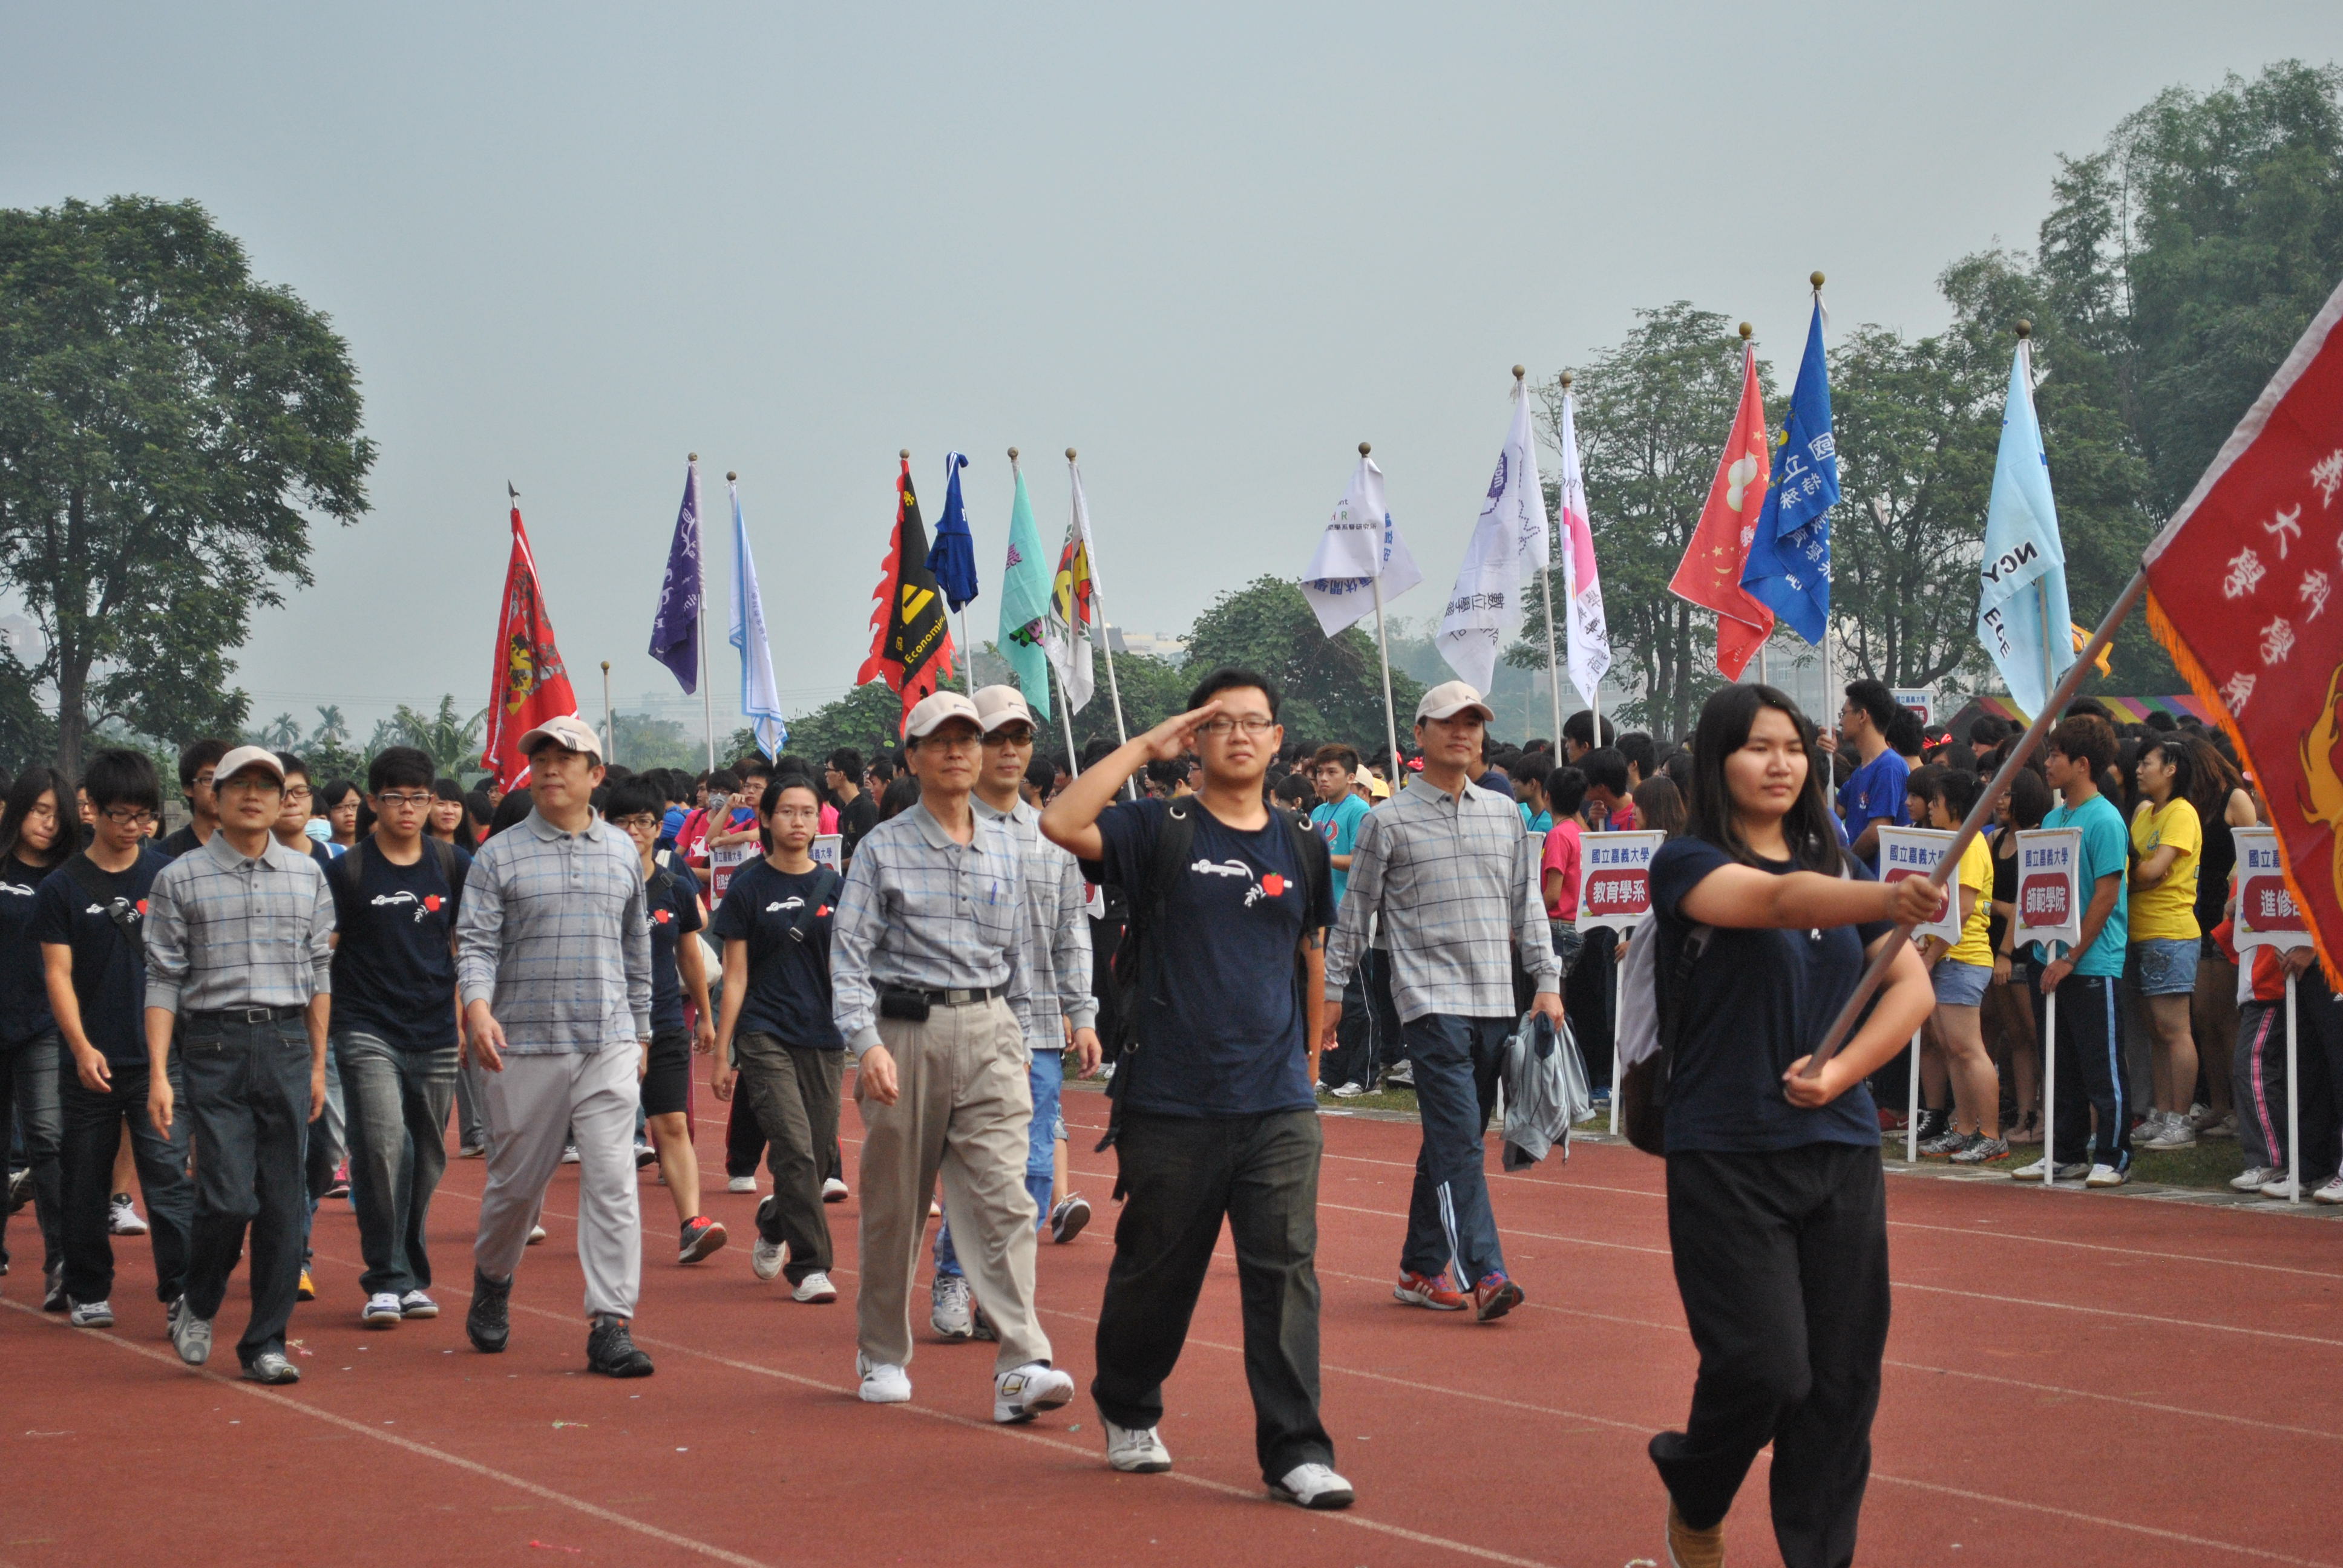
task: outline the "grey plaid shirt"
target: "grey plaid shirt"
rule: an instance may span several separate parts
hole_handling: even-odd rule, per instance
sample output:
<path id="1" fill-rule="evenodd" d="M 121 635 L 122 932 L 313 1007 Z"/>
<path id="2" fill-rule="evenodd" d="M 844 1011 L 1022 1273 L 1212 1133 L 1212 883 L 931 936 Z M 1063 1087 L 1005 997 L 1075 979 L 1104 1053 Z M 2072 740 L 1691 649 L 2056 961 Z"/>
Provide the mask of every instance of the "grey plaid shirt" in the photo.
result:
<path id="1" fill-rule="evenodd" d="M 1369 915 L 1380 915 L 1378 946 L 1391 952 L 1395 1003 L 1403 1021 L 1424 1016 L 1513 1017 L 1514 1010 L 1507 942 L 1512 940 L 1540 991 L 1558 990 L 1560 976 L 1543 900 L 1532 889 L 1536 869 L 1531 842 L 1513 800 L 1469 782 L 1458 799 L 1418 778 L 1363 818 L 1357 831 L 1344 898 L 1325 960 L 1328 1000 L 1338 1001 L 1363 948 Z"/>
<path id="2" fill-rule="evenodd" d="M 845 878 L 832 931 L 833 1020 L 854 1057 L 881 1042 L 876 1026 L 879 986 L 927 990 L 1003 988 L 1021 1024 L 1029 1014 L 1029 978 L 1022 961 L 1021 872 L 1015 840 L 1004 818 L 978 813 L 971 844 L 960 846 L 921 803 L 880 824 L 863 838 Z"/>
<path id="3" fill-rule="evenodd" d="M 651 962 L 646 893 L 639 857 L 631 839 L 596 816 L 580 833 L 564 833 L 534 810 L 521 823 L 488 839 L 472 863 L 458 917 L 458 980 L 464 1005 L 485 999 L 507 1036 L 509 1054 L 581 1054 L 650 1035 Z"/>
<path id="4" fill-rule="evenodd" d="M 1030 995 L 1026 1021 L 1029 1040 L 1036 1050 L 1061 1050 L 1066 1043 L 1061 1020 L 1070 1020 L 1074 1028 L 1095 1028 L 1098 1007 L 1092 993 L 1091 948 L 1086 910 L 1087 890 L 1077 861 L 1070 853 L 1039 835 L 1039 810 L 1021 799 L 1011 813 L 1001 813 L 973 795 L 970 804 L 980 818 L 1004 822 L 1015 837 L 1024 880 L 1025 917 L 1021 961 L 1029 976 Z"/>
<path id="5" fill-rule="evenodd" d="M 270 839 L 260 857 L 246 858 L 234 849 L 225 832 L 216 831 L 206 844 L 166 866 L 150 890 L 144 927 L 147 970 L 145 1005 L 186 1015 L 240 1008 L 305 1007 L 314 996 L 330 993 L 331 934 L 336 922 L 332 896 L 321 869 L 311 856 Z"/>

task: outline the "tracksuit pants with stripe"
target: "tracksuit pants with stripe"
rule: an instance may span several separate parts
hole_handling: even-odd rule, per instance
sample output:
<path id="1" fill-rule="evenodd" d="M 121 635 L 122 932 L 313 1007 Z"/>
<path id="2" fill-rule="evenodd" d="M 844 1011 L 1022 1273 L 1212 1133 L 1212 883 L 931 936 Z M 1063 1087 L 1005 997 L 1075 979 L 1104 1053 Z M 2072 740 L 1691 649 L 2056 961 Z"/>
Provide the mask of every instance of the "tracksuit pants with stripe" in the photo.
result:
<path id="1" fill-rule="evenodd" d="M 2338 1131 L 2343 1131 L 2337 1094 L 2337 1068 L 2343 1065 L 2343 1009 L 2314 967 L 2298 979 L 2297 1002 L 2299 1128 L 2302 1142 L 2300 1171 L 2306 1193 L 2332 1177 L 2338 1165 Z M 2249 1001 L 2241 1008 L 2233 1075 L 2245 1164 L 2283 1170 L 2288 1166 L 2288 1091 L 2285 1003 L 2281 1001 Z"/>
<path id="2" fill-rule="evenodd" d="M 2131 1156 L 2129 1110 L 2120 1023 L 2119 978 L 2071 974 L 2056 988 L 2055 1057 L 2056 1124 L 2052 1131 L 2055 1161 L 2059 1164 L 2093 1163 L 2127 1171 Z M 2046 1010 L 2038 1004 L 2035 1008 L 2037 1044 L 2041 1043 Z M 2042 965 L 2029 966 L 2037 998 Z"/>
<path id="3" fill-rule="evenodd" d="M 1438 1278 L 1454 1260 L 1456 1288 L 1468 1290 L 1491 1274 L 1506 1271 L 1486 1183 L 1484 1137 L 1496 1099 L 1507 1040 L 1516 1026 L 1513 1020 L 1430 1014 L 1405 1021 L 1402 1032 L 1413 1064 L 1423 1132 L 1400 1267 L 1406 1271 Z"/>

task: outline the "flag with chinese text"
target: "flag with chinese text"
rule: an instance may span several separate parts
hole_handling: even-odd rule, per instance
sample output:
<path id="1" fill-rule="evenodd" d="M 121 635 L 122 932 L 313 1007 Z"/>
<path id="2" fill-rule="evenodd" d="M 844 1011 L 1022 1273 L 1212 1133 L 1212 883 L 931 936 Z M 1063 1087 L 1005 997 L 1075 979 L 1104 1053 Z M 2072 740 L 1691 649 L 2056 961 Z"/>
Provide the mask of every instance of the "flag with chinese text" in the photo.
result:
<path id="1" fill-rule="evenodd" d="M 1824 311 L 1817 287 L 1808 337 L 1760 512 L 1750 542 L 1741 580 L 1744 587 L 1810 644 L 1820 647 L 1826 634 L 1830 602 L 1830 545 L 1827 513 L 1840 498 L 1824 339 Z"/>
<path id="2" fill-rule="evenodd" d="M 578 714 L 578 706 L 541 595 L 533 556 L 515 496 L 510 508 L 511 552 L 500 608 L 482 764 L 507 789 L 515 786 L 527 770 L 527 759 L 516 750 L 519 737 L 549 719 Z"/>
<path id="3" fill-rule="evenodd" d="M 1745 345 L 1743 386 L 1740 403 L 1698 524 L 1669 585 L 1671 593 L 1716 615 L 1717 667 L 1725 678 L 1736 680 L 1770 634 L 1775 620 L 1771 609 L 1742 587 L 1742 575 L 1770 475 L 1769 443 L 1753 346 Z"/>

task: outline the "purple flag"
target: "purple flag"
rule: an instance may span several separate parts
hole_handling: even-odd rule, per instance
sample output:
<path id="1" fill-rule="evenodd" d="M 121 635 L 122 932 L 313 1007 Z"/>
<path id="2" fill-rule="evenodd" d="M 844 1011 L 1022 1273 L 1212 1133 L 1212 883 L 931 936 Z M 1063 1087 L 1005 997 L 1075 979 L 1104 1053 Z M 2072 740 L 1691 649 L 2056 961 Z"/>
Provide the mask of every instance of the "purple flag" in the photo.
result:
<path id="1" fill-rule="evenodd" d="M 699 632 L 703 599 L 696 457 L 688 466 L 686 486 L 675 528 L 649 652 L 673 671 L 685 693 L 696 693 L 699 672 Z"/>

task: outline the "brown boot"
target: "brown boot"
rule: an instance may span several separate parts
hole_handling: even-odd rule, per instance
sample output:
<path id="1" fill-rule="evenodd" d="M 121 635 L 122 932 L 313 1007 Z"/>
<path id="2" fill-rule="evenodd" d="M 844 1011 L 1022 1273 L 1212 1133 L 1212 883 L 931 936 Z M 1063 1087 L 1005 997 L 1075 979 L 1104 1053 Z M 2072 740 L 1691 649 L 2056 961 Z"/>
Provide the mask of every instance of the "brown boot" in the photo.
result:
<path id="1" fill-rule="evenodd" d="M 1671 1499 L 1666 1518 L 1666 1532 L 1670 1568 L 1721 1568 L 1725 1561 L 1722 1521 L 1704 1530 L 1695 1530 L 1685 1523 Z"/>

